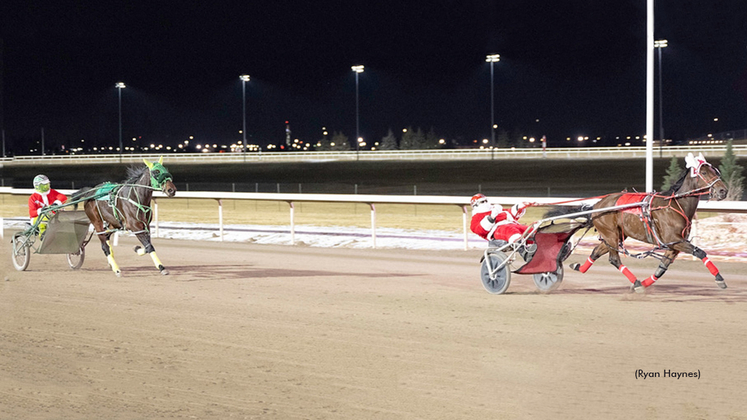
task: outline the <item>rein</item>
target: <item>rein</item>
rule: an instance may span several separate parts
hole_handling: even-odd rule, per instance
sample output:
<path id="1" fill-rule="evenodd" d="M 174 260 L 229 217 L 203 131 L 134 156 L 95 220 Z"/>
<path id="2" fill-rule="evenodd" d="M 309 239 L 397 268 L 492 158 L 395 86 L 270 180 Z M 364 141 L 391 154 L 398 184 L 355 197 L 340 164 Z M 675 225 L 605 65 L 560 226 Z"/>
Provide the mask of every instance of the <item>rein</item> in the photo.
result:
<path id="1" fill-rule="evenodd" d="M 119 229 L 107 229 L 103 232 L 96 232 L 97 235 L 105 234 L 121 230 L 126 230 L 122 213 L 117 207 L 119 200 L 123 200 L 134 205 L 138 212 L 142 212 L 142 214 L 147 216 L 153 209 L 149 204 L 143 204 L 139 193 L 137 189 L 142 188 L 149 190 L 157 191 L 161 190 L 150 185 L 125 183 L 118 184 L 108 193 L 109 197 L 108 204 L 112 210 L 114 216 L 122 227 Z M 143 224 L 144 228 L 143 230 L 131 232 L 134 234 L 149 232 L 149 227 L 145 221 L 147 217 L 142 219 L 135 219 Z M 120 196 L 119 193 L 126 187 L 131 188 L 126 196 Z M 102 220 L 105 220 L 97 200 L 96 207 Z M 130 196 L 135 192 L 135 200 Z M 151 176 L 151 181 L 153 180 Z"/>

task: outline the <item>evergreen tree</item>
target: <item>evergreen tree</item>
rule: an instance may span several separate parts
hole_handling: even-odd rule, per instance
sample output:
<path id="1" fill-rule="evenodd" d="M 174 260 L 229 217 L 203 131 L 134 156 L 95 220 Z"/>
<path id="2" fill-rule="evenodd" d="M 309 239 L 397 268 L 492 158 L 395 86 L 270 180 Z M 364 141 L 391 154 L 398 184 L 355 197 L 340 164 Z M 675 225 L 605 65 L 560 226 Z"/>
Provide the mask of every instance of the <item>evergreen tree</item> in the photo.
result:
<path id="1" fill-rule="evenodd" d="M 679 165 L 677 157 L 671 157 L 670 164 L 666 172 L 661 189 L 662 191 L 666 191 L 672 187 L 674 183 L 678 180 L 682 173 L 682 169 Z"/>
<path id="2" fill-rule="evenodd" d="M 744 168 L 737 163 L 737 159 L 732 147 L 732 140 L 727 141 L 727 147 L 719 169 L 721 173 L 721 178 L 728 188 L 728 192 L 726 200 L 732 200 L 736 201 L 741 200 L 744 190 L 744 176 L 741 174 Z"/>
<path id="3" fill-rule="evenodd" d="M 393 133 L 392 129 L 390 128 L 386 136 L 382 138 L 382 139 L 378 147 L 380 151 L 381 150 L 396 150 L 398 147 L 396 138 Z"/>
<path id="4" fill-rule="evenodd" d="M 426 148 L 426 137 L 423 131 L 419 126 L 418 128 L 414 134 L 413 141 L 413 149 L 421 150 Z"/>
<path id="5" fill-rule="evenodd" d="M 496 147 L 499 148 L 505 148 L 509 147 L 510 141 L 509 135 L 507 131 L 504 129 L 499 129 L 496 138 Z"/>
<path id="6" fill-rule="evenodd" d="M 425 136 L 425 144 L 424 148 L 428 149 L 432 149 L 436 148 L 441 147 L 443 146 L 439 144 L 439 139 L 435 132 L 434 128 L 432 127 L 431 127 Z"/>
<path id="7" fill-rule="evenodd" d="M 351 149 L 350 145 L 348 141 L 348 137 L 341 132 L 334 131 L 332 139 L 330 145 L 330 150 L 337 151 L 348 151 Z"/>
<path id="8" fill-rule="evenodd" d="M 317 144 L 315 146 L 315 150 L 318 151 L 330 151 L 331 149 L 330 142 L 331 144 L 331 142 L 327 135 L 324 135 L 322 139 L 318 140 Z"/>
<path id="9" fill-rule="evenodd" d="M 414 140 L 415 134 L 411 127 L 408 127 L 403 133 L 400 143 L 400 150 L 410 150 L 415 149 Z"/>

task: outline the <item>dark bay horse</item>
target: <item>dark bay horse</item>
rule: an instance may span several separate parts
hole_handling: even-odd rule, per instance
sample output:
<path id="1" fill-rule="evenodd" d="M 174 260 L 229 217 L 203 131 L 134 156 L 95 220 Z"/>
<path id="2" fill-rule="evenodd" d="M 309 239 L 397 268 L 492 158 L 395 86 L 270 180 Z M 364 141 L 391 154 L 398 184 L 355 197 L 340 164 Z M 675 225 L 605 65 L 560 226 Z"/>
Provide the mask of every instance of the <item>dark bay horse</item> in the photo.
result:
<path id="1" fill-rule="evenodd" d="M 134 233 L 143 246 L 135 246 L 135 251 L 140 255 L 149 254 L 162 275 L 168 275 L 167 271 L 159 259 L 151 242 L 149 227 L 152 218 L 152 214 L 150 205 L 153 191 L 158 190 L 164 192 L 168 197 L 173 197 L 177 190 L 172 180 L 172 176 L 162 164 L 163 157 L 157 162 L 150 162 L 144 159 L 145 166 L 134 168 L 128 168 L 127 173 L 128 179 L 121 184 L 105 183 L 95 187 L 81 189 L 72 196 L 73 200 L 85 200 L 84 209 L 101 242 L 101 246 L 113 271 L 117 276 L 121 276 L 121 271 L 113 256 L 113 251 L 109 241 L 112 234 L 117 231 L 126 230 Z"/>
<path id="2" fill-rule="evenodd" d="M 624 205 L 633 205 L 624 209 L 595 212 L 591 213 L 586 225 L 592 224 L 599 234 L 601 243 L 594 248 L 584 264 L 575 263 L 570 265 L 572 269 L 585 273 L 598 258 L 609 252 L 609 262 L 628 278 L 636 292 L 641 292 L 658 280 L 665 272 L 680 252 L 691 254 L 701 260 L 715 278 L 716 283 L 721 289 L 726 289 L 726 283 L 716 267 L 708 258 L 705 252 L 691 243 L 688 239 L 691 229 L 691 223 L 701 197 L 707 195 L 718 200 L 723 200 L 727 194 L 727 187 L 721 179 L 719 171 L 706 161 L 701 153 L 697 158 L 690 153 L 686 158 L 686 170 L 675 184 L 667 191 L 660 193 L 630 193 L 624 192 L 607 195 L 594 205 L 592 209 L 601 209 Z M 656 250 L 664 251 L 660 259 L 660 264 L 655 273 L 641 283 L 621 261 L 618 252 L 626 252 L 623 243 L 628 237 L 654 245 Z M 578 212 L 580 208 L 561 210 L 568 213 Z"/>

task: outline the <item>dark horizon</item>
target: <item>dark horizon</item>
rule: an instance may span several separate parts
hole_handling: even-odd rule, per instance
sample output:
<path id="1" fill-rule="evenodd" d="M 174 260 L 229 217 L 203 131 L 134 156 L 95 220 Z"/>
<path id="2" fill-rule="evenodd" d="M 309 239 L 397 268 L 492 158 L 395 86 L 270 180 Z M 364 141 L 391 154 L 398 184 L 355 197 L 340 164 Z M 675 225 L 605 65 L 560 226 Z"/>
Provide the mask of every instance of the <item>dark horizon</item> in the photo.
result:
<path id="1" fill-rule="evenodd" d="M 627 0 L 610 5 L 580 0 L 555 2 L 437 2 L 428 5 L 354 1 L 334 5 L 228 2 L 212 5 L 127 5 L 108 3 L 2 6 L 2 78 L 0 121 L 6 133 L 6 148 L 19 148 L 18 143 L 38 140 L 43 126 L 47 148 L 64 143 L 69 149 L 84 139 L 88 144 L 117 146 L 119 120 L 116 81 L 128 85 L 122 92 L 123 145 L 132 144 L 132 137 L 143 136 L 138 142 L 175 145 L 194 135 L 194 142 L 228 144 L 242 139 L 242 73 L 252 76 L 246 87 L 247 141 L 264 146 L 285 141 L 285 120 L 289 121 L 293 137 L 312 144 L 322 137 L 322 127 L 346 134 L 352 144 L 356 129 L 354 64 L 366 66 L 359 76 L 360 135 L 370 142 L 379 141 L 391 128 L 398 138 L 405 127 L 433 129 L 439 137 L 467 142 L 490 137 L 490 66 L 484 56 L 498 52 L 502 60 L 494 64 L 495 122 L 513 135 L 547 136 L 550 147 L 562 145 L 567 137 L 644 136 L 645 127 L 645 0 Z M 737 0 L 711 5 L 659 0 L 656 4 L 656 39 L 667 38 L 669 46 L 662 50 L 663 123 L 666 137 L 678 140 L 747 127 L 747 35 L 742 30 L 747 3 Z M 660 134 L 657 108 L 654 138 Z"/>

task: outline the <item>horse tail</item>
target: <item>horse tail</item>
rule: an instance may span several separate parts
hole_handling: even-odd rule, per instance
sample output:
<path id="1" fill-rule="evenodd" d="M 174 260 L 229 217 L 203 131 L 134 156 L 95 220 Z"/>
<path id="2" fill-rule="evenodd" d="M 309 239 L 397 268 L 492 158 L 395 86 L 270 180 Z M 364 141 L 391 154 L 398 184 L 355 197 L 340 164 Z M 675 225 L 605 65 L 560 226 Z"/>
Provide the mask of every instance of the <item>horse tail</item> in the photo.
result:
<path id="1" fill-rule="evenodd" d="M 570 207 L 566 206 L 555 205 L 550 207 L 550 209 L 545 212 L 544 217 L 545 218 L 561 217 L 567 215 L 584 212 L 592 210 L 593 206 L 586 204 Z M 581 226 L 584 227 L 591 225 L 591 212 L 586 214 L 574 217 L 574 219 L 582 218 L 585 219 L 581 222 Z"/>

